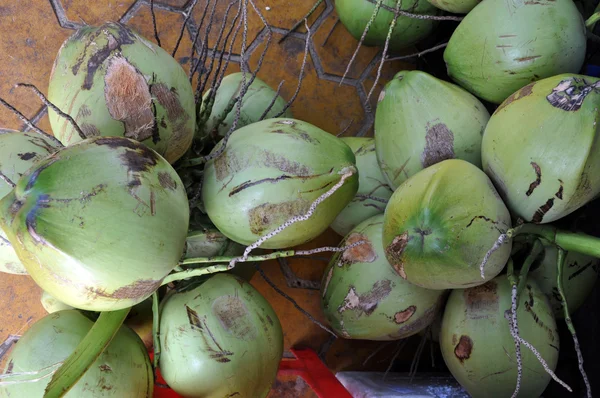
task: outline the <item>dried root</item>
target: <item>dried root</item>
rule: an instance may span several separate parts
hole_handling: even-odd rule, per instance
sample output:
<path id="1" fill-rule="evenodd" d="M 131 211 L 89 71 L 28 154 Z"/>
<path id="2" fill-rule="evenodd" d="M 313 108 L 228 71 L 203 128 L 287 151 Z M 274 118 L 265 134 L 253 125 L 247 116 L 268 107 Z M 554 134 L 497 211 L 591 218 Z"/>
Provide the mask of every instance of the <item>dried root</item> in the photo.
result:
<path id="1" fill-rule="evenodd" d="M 58 147 L 61 148 L 65 146 L 57 139 L 53 136 L 45 132 L 36 126 L 26 117 L 13 106 L 4 100 L 5 99 L 0 98 L 0 103 L 16 115 L 19 119 L 23 121 L 27 127 L 31 129 L 35 132 L 43 136 L 52 142 Z"/>
<path id="2" fill-rule="evenodd" d="M 566 252 L 562 249 L 558 247 L 558 256 L 557 265 L 558 269 L 557 274 L 557 285 L 561 300 L 566 324 L 572 336 L 578 360 L 578 366 L 586 387 L 586 396 L 590 398 L 592 397 L 591 386 L 587 375 L 583 366 L 584 361 L 579 343 L 574 326 L 571 319 L 563 286 L 562 277 L 562 273 L 564 266 L 566 256 Z"/>
<path id="3" fill-rule="evenodd" d="M 46 106 L 50 107 L 54 111 L 60 116 L 66 119 L 73 127 L 77 132 L 81 139 L 85 139 L 87 138 L 82 130 L 71 116 L 65 113 L 47 99 L 43 93 L 33 84 L 19 83 L 14 86 L 17 87 L 22 87 L 29 88 L 34 91 L 34 92 Z"/>
<path id="4" fill-rule="evenodd" d="M 339 84 L 342 84 L 352 65 L 367 35 L 370 28 L 378 14 L 384 0 L 376 0 L 376 5 L 371 17 L 366 26 L 360 39 L 357 47 L 351 58 L 351 59 L 347 66 L 345 71 Z"/>

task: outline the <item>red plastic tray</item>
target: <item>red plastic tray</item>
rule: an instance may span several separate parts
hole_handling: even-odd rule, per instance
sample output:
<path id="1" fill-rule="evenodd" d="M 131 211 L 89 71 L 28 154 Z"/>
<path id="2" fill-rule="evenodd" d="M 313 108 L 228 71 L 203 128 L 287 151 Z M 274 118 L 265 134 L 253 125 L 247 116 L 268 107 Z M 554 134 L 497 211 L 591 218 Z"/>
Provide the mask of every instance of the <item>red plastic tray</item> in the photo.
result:
<path id="1" fill-rule="evenodd" d="M 333 374 L 319 358 L 313 350 L 308 348 L 292 348 L 291 351 L 296 358 L 294 359 L 283 359 L 280 364 L 278 375 L 296 375 L 302 377 L 320 398 L 332 397 L 341 398 L 353 398 L 349 393 Z M 157 370 L 157 377 L 154 392 L 154 398 L 180 398 L 180 396 L 168 387 L 163 386 L 167 384 Z M 151 359 L 154 356 L 150 353 Z"/>

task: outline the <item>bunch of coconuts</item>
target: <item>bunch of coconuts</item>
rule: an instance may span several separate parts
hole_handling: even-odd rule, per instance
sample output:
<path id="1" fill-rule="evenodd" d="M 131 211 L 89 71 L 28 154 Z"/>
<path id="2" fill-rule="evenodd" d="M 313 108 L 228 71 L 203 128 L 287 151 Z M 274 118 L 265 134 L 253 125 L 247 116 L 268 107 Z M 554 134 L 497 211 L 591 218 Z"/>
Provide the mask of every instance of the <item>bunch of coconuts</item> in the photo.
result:
<path id="1" fill-rule="evenodd" d="M 586 22 L 572 1 L 528 2 L 489 0 L 479 2 L 451 1 L 411 2 L 340 0 L 335 3 L 342 24 L 363 44 L 402 50 L 427 37 L 435 28 L 440 10 L 467 14 L 451 35 L 443 56 L 451 83 L 421 71 L 399 71 L 380 93 L 376 108 L 374 139 L 348 139 L 356 153 L 360 182 L 358 194 L 331 226 L 344 238 L 342 245 L 363 240 L 369 242 L 334 255 L 322 279 L 322 308 L 335 331 L 345 338 L 393 340 L 417 333 L 441 316 L 439 340 L 446 366 L 472 397 L 539 397 L 555 375 L 560 345 L 556 322 L 565 320 L 574 335 L 570 314 L 583 303 L 596 284 L 600 253 L 600 240 L 586 234 L 558 229 L 557 224 L 568 225 L 570 216 L 599 195 L 600 183 L 594 176 L 600 160 L 597 131 L 600 79 L 580 74 L 586 52 L 586 26 L 591 26 L 596 14 Z M 393 15 L 399 3 L 404 14 Z M 581 370 L 590 397 L 587 375 Z"/>
<path id="2" fill-rule="evenodd" d="M 249 282 L 255 270 L 251 262 L 243 262 L 231 270 L 216 265 L 212 259 L 235 259 L 243 254 L 248 240 L 255 240 L 279 220 L 307 210 L 303 206 L 323 193 L 321 186 L 338 183 L 346 172 L 348 181 L 320 207 L 317 214 L 295 231 L 272 241 L 270 247 L 284 247 L 317 236 L 352 198 L 357 186 L 353 152 L 341 141 L 309 124 L 292 119 L 285 100 L 259 79 L 240 73 L 228 75 L 214 91 L 205 93 L 202 104 L 196 104 L 188 76 L 172 56 L 125 25 L 110 22 L 99 27 L 83 27 L 63 43 L 51 72 L 47 99 L 57 107 L 49 111 L 53 137 L 42 132 L 0 130 L 0 272 L 28 275 L 44 290 L 41 300 L 49 315 L 32 325 L 8 356 L 0 389 L 0 396 L 42 396 L 53 388 L 61 365 L 68 362 L 90 335 L 105 338 L 108 346 L 97 348 L 90 362 L 61 392 L 74 396 L 102 395 L 106 390 L 116 396 L 151 397 L 154 387 L 154 373 L 148 350 L 160 343 L 162 355 L 154 357 L 169 387 L 184 396 L 267 396 L 276 375 L 283 350 L 282 326 L 272 307 Z M 289 174 L 290 181 L 307 189 L 306 195 L 294 194 L 283 177 L 280 189 L 291 193 L 273 196 L 288 201 L 277 210 L 263 210 L 279 204 L 268 199 L 252 198 L 252 227 L 248 221 L 246 238 L 232 240 L 231 230 L 217 221 L 220 210 L 206 214 L 218 197 L 210 194 L 198 205 L 190 206 L 198 184 L 209 190 L 211 166 L 219 182 L 227 171 L 230 190 L 240 186 L 234 201 L 253 192 L 232 178 L 248 173 L 258 180 L 266 173 Z M 233 135 L 223 155 L 205 167 L 182 167 L 188 160 L 209 152 L 234 123 L 229 104 L 243 85 L 247 95 L 238 102 L 243 117 L 234 122 L 247 132 Z M 236 138 L 248 135 L 262 149 L 263 161 L 255 164 L 223 163 L 222 159 L 248 159 Z M 322 148 L 305 161 L 289 159 L 288 148 L 299 141 Z"/>
<path id="3" fill-rule="evenodd" d="M 400 71 L 381 91 L 376 111 L 374 138 L 338 138 L 291 115 L 284 101 L 266 84 L 243 73 L 232 75 L 196 105 L 189 79 L 171 55 L 118 22 L 80 29 L 62 45 L 50 77 L 49 100 L 74 120 L 50 110 L 51 129 L 59 142 L 41 134 L 10 132 L 0 133 L 0 228 L 1 270 L 29 275 L 61 307 L 29 330 L 11 354 L 4 372 L 15 377 L 57 368 L 85 338 L 98 314 L 131 309 L 153 300 L 155 338 L 161 349 L 159 368 L 170 387 L 183 396 L 267 396 L 284 350 L 281 324 L 269 303 L 249 283 L 249 249 L 283 250 L 311 241 L 330 226 L 344 238 L 323 275 L 320 297 L 323 311 L 335 333 L 347 339 L 398 340 L 422 332 L 441 316 L 439 340 L 448 369 L 472 396 L 539 396 L 550 382 L 560 347 L 555 323 L 581 305 L 596 280 L 600 243 L 593 237 L 557 229 L 552 223 L 573 213 L 600 194 L 600 182 L 594 176 L 600 79 L 578 74 L 585 54 L 585 25 L 575 6 L 566 0 L 506 3 L 494 0 L 471 4 L 448 1 L 408 4 L 384 0 L 359 2 L 376 16 L 364 18 L 340 1 L 335 2 L 341 20 L 351 33 L 371 24 L 367 44 L 381 44 L 376 34 L 392 29 L 395 50 L 418 42 L 436 27 L 435 20 L 403 16 L 390 23 L 390 6 L 434 16 L 437 7 L 467 14 L 452 36 L 443 56 L 455 85 L 421 71 Z M 110 387 L 119 396 L 151 396 L 154 376 L 141 334 L 132 333 L 126 321 L 104 352 L 69 391 L 78 397 L 90 388 Z M 52 378 L 45 377 L 33 382 L 0 385 L 0 396 L 16 396 L 26 385 L 28 396 L 41 396 Z M 231 100 L 245 90 L 256 93 L 237 102 L 240 118 L 232 119 Z M 491 115 L 480 99 L 499 105 Z M 46 355 L 31 355 L 43 348 Z"/>

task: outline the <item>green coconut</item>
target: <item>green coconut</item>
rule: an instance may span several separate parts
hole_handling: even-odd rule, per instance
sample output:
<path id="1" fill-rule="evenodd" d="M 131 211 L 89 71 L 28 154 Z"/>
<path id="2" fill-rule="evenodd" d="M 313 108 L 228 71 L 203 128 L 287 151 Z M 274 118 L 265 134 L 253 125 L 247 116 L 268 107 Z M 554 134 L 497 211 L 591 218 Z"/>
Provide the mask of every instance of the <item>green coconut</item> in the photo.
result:
<path id="1" fill-rule="evenodd" d="M 170 164 L 154 151 L 135 141 L 119 137 L 94 137 L 64 148 L 29 169 L 18 181 L 15 189 L 0 201 L 0 224 L 29 274 L 41 288 L 61 301 L 75 308 L 93 311 L 110 311 L 130 307 L 149 297 L 161 283 L 162 279 L 177 265 L 183 253 L 189 218 L 188 201 L 180 179 Z"/>
<path id="2" fill-rule="evenodd" d="M 200 286 L 187 292 L 173 294 L 162 304 L 160 329 L 161 355 L 159 364 L 162 376 L 175 392 L 186 397 L 263 397 L 267 396 L 276 377 L 283 352 L 283 333 L 278 317 L 267 300 L 247 282 L 233 275 L 221 273 L 214 275 Z"/>
<path id="3" fill-rule="evenodd" d="M 237 110 L 238 103 L 226 114 L 230 101 L 239 96 L 244 83 L 244 73 L 238 72 L 225 76 L 217 90 L 209 115 L 200 132 L 202 140 L 209 140 L 213 145 L 226 135 L 233 125 Z M 259 78 L 255 77 L 252 83 L 247 89 L 246 93 L 242 99 L 240 114 L 237 124 L 237 129 L 259 121 L 262 115 L 273 102 L 272 108 L 265 114 L 265 119 L 273 118 L 284 110 L 287 102 L 271 87 Z M 211 89 L 203 95 L 201 113 L 206 112 L 207 100 L 211 94 Z M 293 118 L 291 110 L 287 109 L 280 117 Z M 251 80 L 251 73 L 245 73 L 246 84 Z"/>
<path id="4" fill-rule="evenodd" d="M 4 129 L 0 129 L 0 172 L 11 181 L 16 182 L 27 170 L 46 157 L 58 150 L 56 144 L 47 138 L 39 134 L 22 132 Z M 15 274 L 26 274 L 27 272 L 17 255 L 4 231 L 0 227 L 0 272 Z M 7 195 L 12 191 L 12 187 L 6 182 L 0 179 L 0 199 Z"/>
<path id="5" fill-rule="evenodd" d="M 462 14 L 466 14 L 470 12 L 475 6 L 479 4 L 482 0 L 426 0 L 430 3 L 439 9 L 453 13 Z"/>
<path id="6" fill-rule="evenodd" d="M 408 282 L 399 276 L 386 259 L 382 243 L 383 214 L 378 214 L 362 222 L 348 234 L 339 247 L 362 241 L 365 243 L 335 254 L 325 271 L 321 286 L 321 308 L 334 331 L 342 337 L 349 339 L 382 340 L 395 340 L 405 338 L 418 333 L 430 325 L 441 308 L 441 299 L 444 291 L 424 289 Z"/>
<path id="7" fill-rule="evenodd" d="M 45 389 L 51 379 L 51 372 L 57 370 L 57 365 L 71 355 L 95 323 L 77 310 L 64 310 L 46 316 L 35 323 L 25 332 L 7 357 L 5 374 L 15 374 L 43 370 L 40 376 L 47 374 L 49 377 L 41 377 L 33 382 L 0 385 L 0 397 L 6 398 L 25 397 L 43 397 Z M 153 372 L 146 349 L 137 335 L 126 326 L 122 326 L 110 343 L 100 356 L 64 396 L 68 398 L 91 397 L 116 397 L 147 398 L 153 395 L 154 383 Z"/>
<path id="8" fill-rule="evenodd" d="M 578 73 L 584 61 L 586 49 L 586 31 L 583 18 L 572 0 L 538 0 L 532 1 L 510 0 L 484 0 L 466 15 L 452 35 L 444 54 L 444 58 L 449 76 L 455 81 L 475 95 L 493 103 L 499 104 L 516 91 L 530 83 L 541 79 L 563 73 Z"/>
<path id="9" fill-rule="evenodd" d="M 505 233 L 511 226 L 510 214 L 488 177 L 474 165 L 458 158 L 442 161 L 419 172 L 409 179 L 394 192 L 386 208 L 383 231 L 383 243 L 388 261 L 401 276 L 416 285 L 430 289 L 455 289 L 480 285 L 498 275 L 505 266 L 511 251 L 511 243 L 502 245 L 492 253 L 485 266 L 485 277 L 481 278 L 480 265 L 501 234 Z"/>
<path id="10" fill-rule="evenodd" d="M 358 188 L 358 177 L 355 165 L 355 157 L 350 147 L 338 138 L 308 123 L 296 119 L 276 118 L 250 124 L 232 134 L 224 151 L 205 165 L 202 196 L 205 209 L 213 224 L 228 238 L 243 245 L 248 245 L 274 230 L 291 218 L 305 215 L 314 201 L 337 184 L 345 173 L 353 173 L 336 192 L 317 206 L 312 217 L 294 224 L 262 245 L 266 249 L 280 249 L 294 246 L 310 241 L 325 231 L 335 218 L 354 197 Z M 213 155 L 222 146 L 222 140 L 213 150 Z"/>
<path id="11" fill-rule="evenodd" d="M 86 26 L 81 28 L 65 41 L 58 53 L 50 77 L 48 99 L 60 109 L 73 117 L 86 137 L 101 136 L 122 136 L 139 141 L 156 151 L 172 164 L 189 149 L 193 139 L 196 121 L 195 105 L 193 91 L 185 71 L 171 55 L 127 26 L 117 22 L 110 22 L 97 27 Z M 49 108 L 50 123 L 55 136 L 67 146 L 82 140 L 76 129 L 65 119 Z"/>
<path id="12" fill-rule="evenodd" d="M 597 125 L 600 120 L 598 109 L 600 105 L 600 93 L 596 88 L 600 86 L 600 79 L 581 75 L 561 74 L 527 85 L 506 99 L 492 116 L 486 128 L 482 143 L 482 161 L 484 170 L 492 180 L 511 212 L 526 221 L 543 224 L 557 220 L 571 213 L 596 197 L 600 192 L 600 148 Z"/>
<path id="13" fill-rule="evenodd" d="M 600 259 L 575 252 L 569 251 L 566 256 L 562 276 L 562 284 L 570 315 L 577 310 L 585 301 L 592 291 L 598 278 L 598 268 L 600 265 Z M 546 295 L 549 301 L 556 319 L 560 320 L 564 319 L 564 310 L 557 284 L 557 258 L 558 250 L 555 245 L 544 245 L 544 251 L 540 261 L 533 264 L 532 269 L 528 275 L 529 279 L 534 280 L 540 288 Z"/>
<path id="14" fill-rule="evenodd" d="M 407 48 L 428 36 L 438 24 L 437 20 L 412 18 L 405 16 L 399 16 L 390 38 L 389 47 L 390 51 L 397 51 Z M 376 4 L 367 0 L 335 0 L 335 8 L 341 22 L 349 32 L 356 40 L 360 40 L 367 25 L 372 17 Z M 393 12 L 380 8 L 362 44 L 369 46 L 384 46 L 389 29 L 394 18 Z M 412 0 L 400 3 L 400 10 L 421 15 L 437 15 L 440 11 L 427 1 Z M 392 9 L 396 8 L 397 0 L 381 0 L 381 4 Z"/>
<path id="15" fill-rule="evenodd" d="M 65 310 L 70 310 L 74 308 L 66 304 L 55 298 L 55 297 L 44 291 L 42 291 L 41 300 L 40 298 L 41 303 L 44 308 L 48 313 L 52 313 Z"/>
<path id="16" fill-rule="evenodd" d="M 505 314 L 511 307 L 511 288 L 506 275 L 501 275 L 483 285 L 466 289 L 457 289 L 452 291 L 445 308 L 440 336 L 440 346 L 444 360 L 451 373 L 473 398 L 486 398 L 511 397 L 516 387 L 517 375 L 517 363 L 515 359 L 515 346 Z M 519 299 L 517 314 L 519 335 L 535 347 L 553 371 L 556 369 L 560 348 L 558 332 L 552 310 L 545 295 L 534 281 L 529 281 Z M 523 362 L 522 380 L 518 397 L 523 398 L 539 397 L 543 392 L 551 380 L 551 375 L 547 374 L 535 355 L 521 344 L 521 355 Z"/>
<path id="17" fill-rule="evenodd" d="M 214 257 L 218 256 L 233 257 L 237 257 L 242 256 L 246 247 L 229 239 L 215 228 L 213 229 L 189 231 L 186 240 L 186 249 L 184 257 L 186 259 L 204 257 Z M 235 267 L 227 272 L 236 275 L 249 283 L 256 271 L 252 262 L 244 262 L 242 263 L 237 263 Z M 252 254 L 259 254 L 259 250 L 255 250 Z M 203 267 L 207 264 L 198 264 L 198 267 Z"/>
<path id="18" fill-rule="evenodd" d="M 394 189 L 407 179 L 422 169 L 446 159 L 459 158 L 481 167 L 481 142 L 484 129 L 490 117 L 489 113 L 478 99 L 460 87 L 436 78 L 427 73 L 416 71 L 399 71 L 392 80 L 386 84 L 379 97 L 374 125 L 377 159 L 388 182 Z"/>
<path id="19" fill-rule="evenodd" d="M 348 205 L 341 212 L 335 219 L 330 226 L 336 233 L 342 236 L 346 235 L 359 224 L 365 220 L 373 216 L 384 212 L 387 200 L 389 199 L 393 191 L 388 185 L 377 161 L 375 150 L 375 141 L 373 138 L 361 137 L 342 137 L 341 140 L 345 142 L 352 150 L 356 158 L 356 166 L 358 170 L 359 178 L 359 187 L 356 195 Z"/>

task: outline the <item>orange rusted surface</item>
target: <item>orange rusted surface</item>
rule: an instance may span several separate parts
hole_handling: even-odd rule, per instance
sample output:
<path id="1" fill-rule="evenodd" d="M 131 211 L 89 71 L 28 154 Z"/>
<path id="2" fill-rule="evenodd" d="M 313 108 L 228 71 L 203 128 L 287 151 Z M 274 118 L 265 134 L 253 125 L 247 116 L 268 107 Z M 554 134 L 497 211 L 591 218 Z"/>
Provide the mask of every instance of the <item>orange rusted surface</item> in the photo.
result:
<path id="1" fill-rule="evenodd" d="M 12 86 L 19 82 L 34 83 L 42 92 L 47 93 L 48 79 L 56 53 L 64 40 L 83 24 L 98 24 L 113 20 L 119 20 L 135 28 L 150 40 L 155 40 L 149 3 L 135 0 L 109 0 L 98 2 L 79 0 L 33 0 L 18 2 L 5 2 L 0 8 L 0 96 L 14 105 L 46 132 L 51 132 L 45 109 L 34 94 L 22 88 L 11 91 Z M 382 51 L 376 48 L 362 48 L 349 71 L 347 80 L 340 86 L 340 79 L 358 43 L 337 20 L 332 1 L 324 1 L 309 19 L 310 47 L 300 89 L 291 110 L 296 118 L 309 122 L 335 135 L 373 134 L 372 125 L 375 106 L 380 89 L 401 69 L 415 69 L 411 64 L 399 62 L 385 62 L 379 83 L 370 98 L 371 114 L 364 102 L 374 82 Z M 364 361 L 383 343 L 337 339 L 332 342 L 328 333 L 310 321 L 290 303 L 273 290 L 257 272 L 251 282 L 273 305 L 283 325 L 286 351 L 292 346 L 307 345 L 322 355 L 326 363 L 333 371 L 370 369 L 384 371 L 397 343 L 390 343 L 364 365 Z M 297 31 L 279 45 L 283 30 L 289 28 L 312 7 L 313 1 L 287 2 L 271 0 L 255 0 L 255 5 L 271 28 L 271 42 L 258 76 L 275 89 L 284 80 L 280 94 L 288 101 L 296 93 L 305 47 L 307 34 L 303 22 Z M 2 275 L 0 279 L 0 343 L 10 334 L 22 332 L 27 326 L 45 314 L 39 300 L 41 291 L 29 277 Z M 185 0 L 157 0 L 154 6 L 161 45 L 170 53 L 175 45 L 185 17 L 182 11 L 192 2 Z M 263 264 L 264 271 L 275 284 L 320 322 L 327 324 L 320 309 L 319 290 L 289 288 L 277 261 Z M 244 56 L 250 68 L 256 68 L 270 32 L 253 7 L 249 5 L 246 41 L 251 47 Z M 295 258 L 287 261 L 299 278 L 319 282 L 330 255 L 326 253 L 313 258 Z M 216 4 L 211 30 L 207 41 L 210 48 L 215 46 L 221 24 L 230 1 L 210 2 L 197 44 L 202 45 L 213 4 Z M 278 380 L 274 388 L 271 397 L 313 396 L 306 384 L 293 378 Z M 190 58 L 195 29 L 186 29 L 175 57 L 187 72 L 198 57 Z M 342 238 L 330 230 L 303 248 L 337 245 Z M 23 123 L 7 110 L 0 107 L 0 128 L 24 128 Z M 207 0 L 199 0 L 192 14 L 191 22 L 198 27 Z M 240 56 L 243 30 L 239 30 L 232 52 Z M 240 71 L 239 56 L 228 65 L 227 73 Z M 228 19 L 233 20 L 237 11 L 237 3 L 229 11 Z"/>

